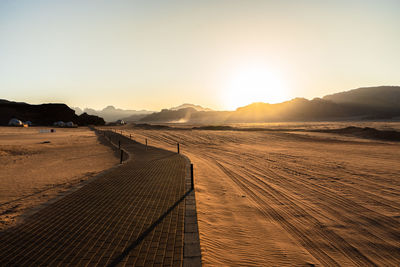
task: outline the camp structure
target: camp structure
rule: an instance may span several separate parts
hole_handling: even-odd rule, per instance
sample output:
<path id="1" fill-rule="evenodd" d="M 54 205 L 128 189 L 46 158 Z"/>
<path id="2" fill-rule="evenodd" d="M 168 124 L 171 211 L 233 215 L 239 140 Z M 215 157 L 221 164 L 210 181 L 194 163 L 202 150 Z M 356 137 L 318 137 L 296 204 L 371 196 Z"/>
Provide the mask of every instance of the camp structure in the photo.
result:
<path id="1" fill-rule="evenodd" d="M 53 126 L 54 124 L 54 126 L 63 127 L 65 126 L 65 123 L 62 121 L 56 121 L 58 122 L 54 122 Z"/>
<path id="2" fill-rule="evenodd" d="M 8 125 L 11 126 L 23 126 L 23 123 L 19 120 L 15 118 L 13 118 L 9 121 Z"/>
<path id="3" fill-rule="evenodd" d="M 65 123 L 65 127 L 70 127 L 68 128 L 76 127 L 78 126 L 71 121 L 70 121 Z"/>

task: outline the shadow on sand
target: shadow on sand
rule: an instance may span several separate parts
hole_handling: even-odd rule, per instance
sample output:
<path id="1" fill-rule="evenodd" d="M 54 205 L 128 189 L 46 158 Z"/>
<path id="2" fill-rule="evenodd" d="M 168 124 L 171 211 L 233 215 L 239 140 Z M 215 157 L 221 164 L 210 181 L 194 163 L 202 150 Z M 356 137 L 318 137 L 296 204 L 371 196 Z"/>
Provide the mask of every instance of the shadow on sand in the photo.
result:
<path id="1" fill-rule="evenodd" d="M 117 266 L 125 257 L 129 255 L 129 253 L 145 239 L 147 235 L 151 233 L 159 223 L 161 223 L 164 218 L 170 213 L 192 192 L 192 189 L 188 191 L 178 200 L 170 207 L 155 221 L 144 231 L 141 233 L 139 237 L 135 240 L 118 256 L 108 265 L 109 267 L 113 266 Z"/>

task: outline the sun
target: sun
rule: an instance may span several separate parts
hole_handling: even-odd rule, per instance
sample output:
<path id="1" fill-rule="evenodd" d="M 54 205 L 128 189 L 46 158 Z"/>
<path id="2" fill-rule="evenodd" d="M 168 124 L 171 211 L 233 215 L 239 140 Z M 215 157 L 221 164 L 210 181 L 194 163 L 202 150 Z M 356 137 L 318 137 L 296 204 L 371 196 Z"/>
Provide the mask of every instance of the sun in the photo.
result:
<path id="1" fill-rule="evenodd" d="M 255 102 L 278 103 L 287 100 L 288 94 L 288 89 L 281 74 L 279 72 L 271 70 L 270 68 L 261 66 L 249 67 L 238 69 L 232 72 L 228 79 L 222 96 L 225 107 L 229 109 L 235 109 Z"/>

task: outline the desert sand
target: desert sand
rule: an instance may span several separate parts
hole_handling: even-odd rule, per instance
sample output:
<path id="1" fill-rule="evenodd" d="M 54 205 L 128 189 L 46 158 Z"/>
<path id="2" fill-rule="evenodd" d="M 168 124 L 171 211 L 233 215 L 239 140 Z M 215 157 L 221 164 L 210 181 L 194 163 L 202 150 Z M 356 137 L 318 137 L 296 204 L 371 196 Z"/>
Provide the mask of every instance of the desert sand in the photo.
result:
<path id="1" fill-rule="evenodd" d="M 100 172 L 117 164 L 119 160 L 111 148 L 100 143 L 94 132 L 85 127 L 72 129 L 56 128 L 56 132 L 50 133 L 48 128 L 33 127 L 28 128 L 0 127 L 0 230 L 10 227 L 23 218 L 22 214 L 27 215 L 48 201 L 53 200 L 74 189 Z"/>
<path id="2" fill-rule="evenodd" d="M 253 132 L 189 130 L 138 130 L 125 127 L 124 132 L 141 143 L 147 138 L 150 145 L 176 151 L 176 142 L 181 143 L 181 153 L 188 155 L 194 165 L 196 197 L 203 264 L 210 266 L 234 265 L 257 266 L 299 266 L 312 265 L 335 266 L 368 266 L 372 265 L 391 266 L 400 264 L 400 143 L 361 139 L 331 134 L 266 131 Z"/>

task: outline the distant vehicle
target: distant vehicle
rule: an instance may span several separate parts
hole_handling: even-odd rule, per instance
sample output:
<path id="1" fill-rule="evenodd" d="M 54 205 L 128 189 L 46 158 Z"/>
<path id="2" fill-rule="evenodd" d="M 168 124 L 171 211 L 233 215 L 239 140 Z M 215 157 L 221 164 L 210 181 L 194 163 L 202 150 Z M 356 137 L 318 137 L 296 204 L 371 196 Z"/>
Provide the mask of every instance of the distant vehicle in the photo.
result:
<path id="1" fill-rule="evenodd" d="M 23 125 L 23 123 L 19 120 L 15 118 L 14 118 L 10 120 L 8 124 L 10 126 L 18 126 L 22 127 Z"/>
<path id="2" fill-rule="evenodd" d="M 32 122 L 30 121 L 26 121 L 22 124 L 29 126 L 32 126 Z"/>
<path id="3" fill-rule="evenodd" d="M 125 125 L 126 124 L 124 120 L 117 120 L 116 123 L 118 125 Z"/>

